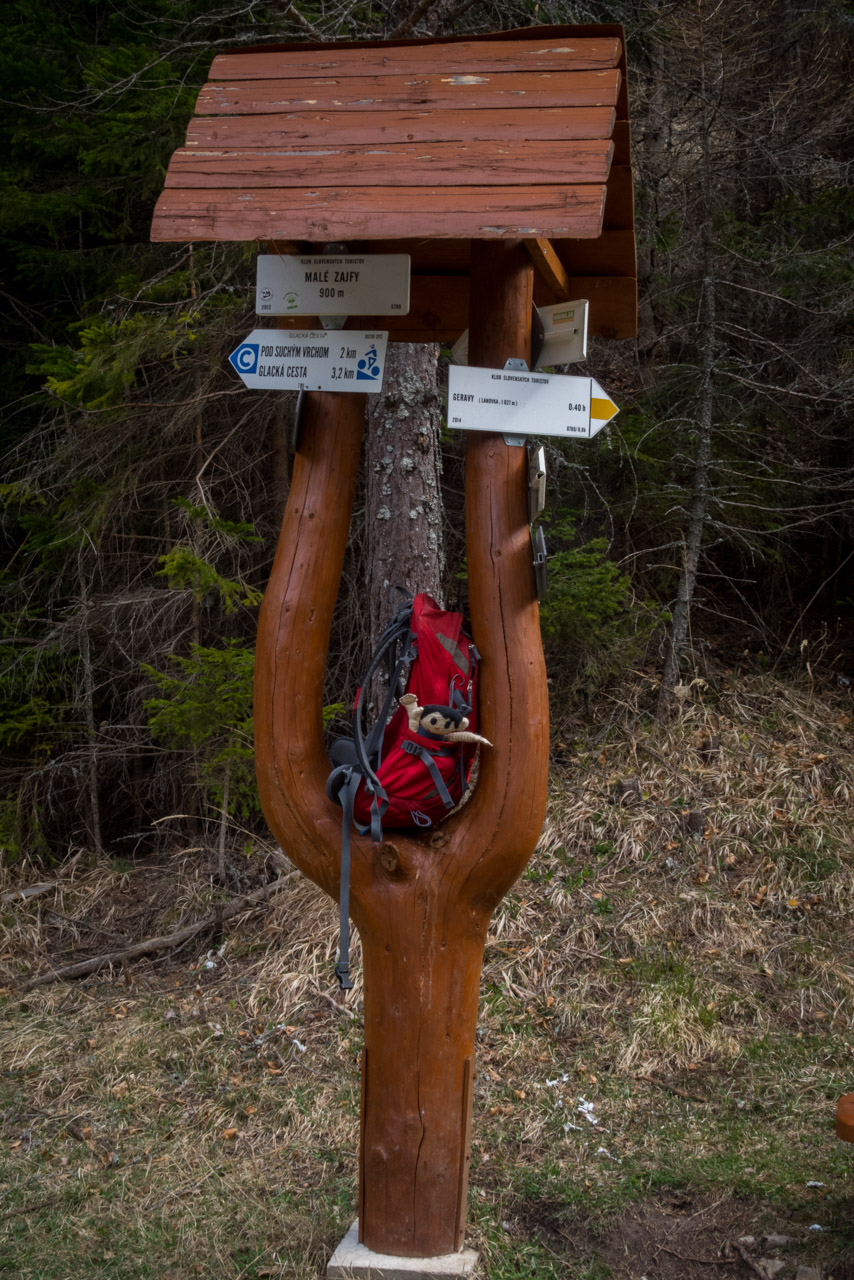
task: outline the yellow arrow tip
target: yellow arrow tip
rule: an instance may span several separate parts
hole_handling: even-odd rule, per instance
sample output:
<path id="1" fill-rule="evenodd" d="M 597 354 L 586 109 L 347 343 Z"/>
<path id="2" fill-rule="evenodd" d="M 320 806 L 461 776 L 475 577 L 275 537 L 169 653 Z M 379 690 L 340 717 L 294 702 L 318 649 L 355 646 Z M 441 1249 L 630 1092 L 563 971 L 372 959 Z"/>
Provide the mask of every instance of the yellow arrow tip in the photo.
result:
<path id="1" fill-rule="evenodd" d="M 591 419 L 608 421 L 612 417 L 618 412 L 618 408 L 609 399 L 593 397 L 590 403 L 590 415 Z"/>

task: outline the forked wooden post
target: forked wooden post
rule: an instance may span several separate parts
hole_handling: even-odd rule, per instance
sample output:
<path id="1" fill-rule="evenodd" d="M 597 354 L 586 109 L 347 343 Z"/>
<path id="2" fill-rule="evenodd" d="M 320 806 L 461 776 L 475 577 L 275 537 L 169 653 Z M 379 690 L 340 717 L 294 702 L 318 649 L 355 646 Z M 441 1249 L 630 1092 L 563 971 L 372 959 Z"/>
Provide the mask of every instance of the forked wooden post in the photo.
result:
<path id="1" fill-rule="evenodd" d="M 626 62 L 622 27 L 598 25 L 545 27 L 430 40 L 268 45 L 219 53 L 188 130 L 187 145 L 175 151 L 154 217 L 153 240 L 279 242 L 279 253 L 304 254 L 340 240 L 353 254 L 409 253 L 412 290 L 408 311 L 358 317 L 365 329 L 388 331 L 391 341 L 456 341 L 468 323 L 470 364 L 501 369 L 509 357 L 529 357 L 533 269 L 538 305 L 588 299 L 590 334 L 629 338 L 636 330 L 636 274 Z M 354 836 L 350 905 L 364 945 L 365 1013 L 359 1216 L 362 1241 L 375 1252 L 418 1257 L 453 1252 L 462 1242 L 467 1191 L 476 1018 L 484 942 L 491 912 L 523 869 L 539 837 L 545 808 L 549 711 L 528 527 L 526 450 L 477 431 L 467 443 L 466 512 L 470 613 L 482 665 L 479 721 L 489 741 L 473 799 L 431 836 L 395 833 L 380 846 Z M 335 899 L 339 889 L 341 813 L 327 798 L 321 703 L 331 621 L 347 541 L 364 421 L 363 395 L 310 394 L 274 568 L 260 617 L 256 669 L 256 761 L 262 805 L 273 833 L 296 864 Z M 290 314 L 302 295 L 288 294 L 289 322 L 310 330 L 318 321 Z"/>
<path id="2" fill-rule="evenodd" d="M 351 901 L 363 948 L 365 1011 L 360 1171 L 360 1237 L 372 1251 L 402 1256 L 437 1256 L 461 1247 L 467 1194 L 476 1020 L 484 941 L 492 911 L 524 868 L 539 837 L 545 811 L 548 739 L 548 701 L 527 520 L 526 451 L 489 434 L 468 440 L 466 490 L 468 566 L 473 631 L 483 659 L 480 692 L 481 725 L 495 748 L 483 754 L 478 785 L 470 803 L 432 836 L 393 835 L 380 846 L 354 836 Z M 321 732 L 321 698 L 331 619 L 349 525 L 364 410 L 360 396 L 315 395 L 309 401 L 276 560 L 259 621 L 255 709 L 258 777 L 265 814 L 278 841 L 298 866 L 333 897 L 337 897 L 340 859 L 340 812 L 324 795 L 328 764 Z M 502 368 L 507 357 L 529 354 L 532 276 L 531 258 L 520 241 L 473 245 L 472 286 L 480 304 L 471 319 L 471 358 L 479 364 Z"/>

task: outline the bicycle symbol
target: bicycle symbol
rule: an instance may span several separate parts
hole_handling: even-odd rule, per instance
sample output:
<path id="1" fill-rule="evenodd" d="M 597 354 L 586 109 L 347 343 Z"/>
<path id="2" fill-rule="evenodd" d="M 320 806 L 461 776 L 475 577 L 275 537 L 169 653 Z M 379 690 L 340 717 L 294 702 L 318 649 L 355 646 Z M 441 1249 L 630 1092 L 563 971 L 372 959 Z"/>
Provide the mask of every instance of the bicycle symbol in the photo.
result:
<path id="1" fill-rule="evenodd" d="M 376 380 L 380 374 L 380 367 L 377 354 L 376 347 L 372 345 L 368 350 L 366 357 L 358 361 L 356 378 L 359 380 Z"/>

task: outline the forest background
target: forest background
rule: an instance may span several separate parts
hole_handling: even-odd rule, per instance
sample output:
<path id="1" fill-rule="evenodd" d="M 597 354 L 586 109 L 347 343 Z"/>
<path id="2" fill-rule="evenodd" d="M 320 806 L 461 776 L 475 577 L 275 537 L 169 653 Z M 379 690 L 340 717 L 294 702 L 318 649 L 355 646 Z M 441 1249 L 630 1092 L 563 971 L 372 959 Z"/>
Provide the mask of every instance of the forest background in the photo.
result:
<path id="1" fill-rule="evenodd" d="M 331 3 L 9 0 L 1 41 L 2 623 L 0 627 L 0 1042 L 0 1268 L 27 1280 L 165 1280 L 215 1274 L 233 1280 L 318 1276 L 356 1210 L 361 977 L 347 1007 L 334 1000 L 335 909 L 271 843 L 258 807 L 251 758 L 253 633 L 288 490 L 293 397 L 246 392 L 225 358 L 253 326 L 254 245 L 150 245 L 150 214 L 215 52 L 244 43 L 478 32 L 549 23 L 623 22 L 627 34 L 639 257 L 640 327 L 635 341 L 591 341 L 586 365 L 621 411 L 595 440 L 547 443 L 550 588 L 542 606 L 553 728 L 549 810 L 539 849 L 490 924 L 482 987 L 468 1235 L 490 1279 L 741 1280 L 765 1260 L 843 1280 L 854 1276 L 850 1148 L 832 1136 L 835 1098 L 854 1087 L 854 808 L 854 426 L 854 194 L 851 189 L 854 8 L 849 0 L 688 0 Z M 388 543 L 410 581 L 465 609 L 461 440 L 444 429 L 447 351 L 398 352 L 368 429 L 365 467 L 337 611 L 325 701 L 331 730 L 350 700 L 383 613 Z M 415 420 L 431 448 L 414 472 L 417 537 L 378 535 L 376 480 Z"/>
<path id="2" fill-rule="evenodd" d="M 245 392 L 224 357 L 251 326 L 255 246 L 148 244 L 152 208 L 216 49 L 268 39 L 380 37 L 413 25 L 414 12 L 359 5 L 249 6 L 56 4 L 35 0 L 13 6 L 3 38 L 3 381 L 3 620 L 0 635 L 0 836 L 8 856 L 57 857 L 78 844 L 132 856 L 193 835 L 220 848 L 262 828 L 250 759 L 252 636 L 287 490 L 290 396 Z M 631 342 L 592 341 L 586 366 L 621 406 L 618 418 L 592 442 L 550 443 L 547 525 L 552 581 L 543 611 L 556 724 L 564 737 L 608 681 L 641 667 L 652 677 L 647 702 L 662 712 L 673 688 L 707 676 L 703 655 L 799 667 L 819 649 L 831 679 L 851 680 L 854 600 L 854 482 L 852 321 L 851 52 L 854 28 L 849 4 L 656 3 L 422 6 L 435 31 L 487 30 L 547 22 L 621 21 L 627 32 L 634 134 L 641 301 L 639 337 Z M 348 704 L 369 649 L 366 598 L 379 618 L 388 610 L 372 574 L 370 491 L 357 511 L 330 666 L 329 708 Z M 459 440 L 443 432 L 443 577 L 436 585 L 449 604 L 465 607 Z M 427 412 L 434 424 L 445 412 L 434 376 Z"/>

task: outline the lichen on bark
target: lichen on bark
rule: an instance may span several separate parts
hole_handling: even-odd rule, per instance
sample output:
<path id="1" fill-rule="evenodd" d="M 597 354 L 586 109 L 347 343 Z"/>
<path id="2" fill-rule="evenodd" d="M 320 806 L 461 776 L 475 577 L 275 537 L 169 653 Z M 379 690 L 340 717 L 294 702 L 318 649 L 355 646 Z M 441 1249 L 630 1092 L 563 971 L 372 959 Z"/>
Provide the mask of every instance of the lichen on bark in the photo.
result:
<path id="1" fill-rule="evenodd" d="M 370 399 L 366 445 L 366 596 L 369 602 L 371 643 L 372 647 L 386 625 L 391 611 L 390 588 L 399 586 L 413 593 L 427 591 L 442 603 L 442 576 L 444 568 L 437 370 L 438 348 L 433 344 L 395 344 L 389 344 L 382 394 Z"/>

